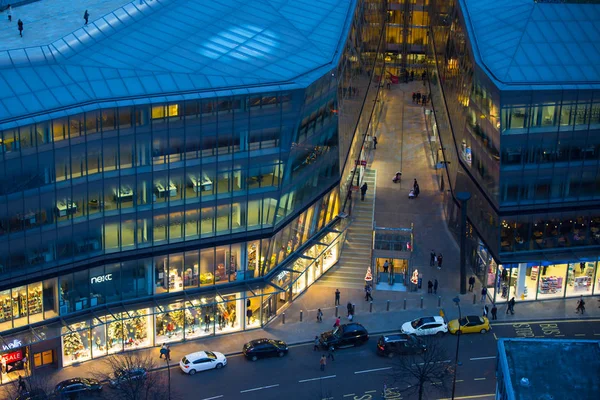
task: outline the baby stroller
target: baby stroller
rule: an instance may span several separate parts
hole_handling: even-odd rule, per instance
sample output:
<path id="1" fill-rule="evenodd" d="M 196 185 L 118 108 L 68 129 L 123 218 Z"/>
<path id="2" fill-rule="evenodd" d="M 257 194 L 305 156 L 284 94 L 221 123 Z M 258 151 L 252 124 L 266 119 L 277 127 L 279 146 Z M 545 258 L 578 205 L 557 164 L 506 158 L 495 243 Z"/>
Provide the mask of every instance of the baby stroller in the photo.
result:
<path id="1" fill-rule="evenodd" d="M 413 199 L 417 196 L 415 196 L 415 192 L 414 189 L 410 189 L 408 196 L 409 199 Z"/>

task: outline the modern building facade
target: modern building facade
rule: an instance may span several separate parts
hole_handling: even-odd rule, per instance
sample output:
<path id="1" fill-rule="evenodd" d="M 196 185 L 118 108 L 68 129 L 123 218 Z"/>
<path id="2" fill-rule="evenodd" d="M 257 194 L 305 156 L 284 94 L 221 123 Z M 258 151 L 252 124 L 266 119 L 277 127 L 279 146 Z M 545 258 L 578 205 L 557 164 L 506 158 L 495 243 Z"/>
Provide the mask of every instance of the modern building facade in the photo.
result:
<path id="1" fill-rule="evenodd" d="M 258 2 L 162 0 L 148 3 L 135 1 L 50 44 L 39 47 L 0 52 L 0 84 L 6 88 L 0 95 L 0 338 L 10 370 L 50 365 L 65 366 L 116 352 L 263 326 L 338 260 L 346 222 L 339 217 L 350 181 L 360 181 L 362 168 L 352 160 L 360 160 L 367 129 L 376 103 L 384 63 L 381 48 L 384 38 L 385 2 L 378 0 L 339 0 L 289 3 L 273 0 Z M 3 383 L 12 378 L 4 372 Z"/>
<path id="2" fill-rule="evenodd" d="M 600 290 L 598 259 L 600 252 L 600 75 L 597 44 L 600 27 L 600 5 L 596 2 L 509 0 L 490 1 L 480 0 L 431 0 L 431 30 L 428 55 L 431 96 L 441 143 L 438 148 L 445 168 L 438 169 L 440 184 L 447 199 L 447 212 L 451 228 L 459 224 L 459 209 L 455 194 L 465 190 L 472 194 L 468 210 L 471 261 L 480 277 L 497 301 L 511 299 L 530 300 L 598 294 Z"/>

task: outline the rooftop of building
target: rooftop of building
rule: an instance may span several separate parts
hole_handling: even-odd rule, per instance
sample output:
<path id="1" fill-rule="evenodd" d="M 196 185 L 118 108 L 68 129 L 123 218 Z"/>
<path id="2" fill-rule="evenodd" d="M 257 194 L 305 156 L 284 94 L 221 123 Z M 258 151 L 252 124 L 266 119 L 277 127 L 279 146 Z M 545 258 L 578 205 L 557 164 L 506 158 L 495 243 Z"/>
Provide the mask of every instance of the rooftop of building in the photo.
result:
<path id="1" fill-rule="evenodd" d="M 356 0 L 321 0 L 316 7 L 314 0 L 136 0 L 128 3 L 122 0 L 81 0 L 74 11 L 72 0 L 43 0 L 25 6 L 13 8 L 13 21 L 9 23 L 5 12 L 0 21 L 0 101 L 0 123 L 94 102 L 157 96 L 156 102 L 166 101 L 168 96 L 207 91 L 206 97 L 213 97 L 217 91 L 226 91 L 225 95 L 265 91 L 265 86 L 292 88 L 304 87 L 335 66 L 344 42 L 345 33 L 349 28 Z M 23 39 L 18 36 L 17 19 L 24 21 Z M 91 16 L 88 25 L 84 25 L 83 16 L 86 8 Z"/>
<path id="2" fill-rule="evenodd" d="M 600 392 L 600 341 L 584 340 L 527 339 L 499 339 L 499 347 L 500 365 L 507 365 L 514 397 L 507 397 L 522 400 L 555 399 L 569 399 L 588 400 L 597 399 Z M 522 378 L 528 379 L 528 385 L 521 383 Z M 507 375 L 505 371 L 505 380 Z"/>
<path id="3" fill-rule="evenodd" d="M 493 0 L 459 0 L 475 53 L 481 64 L 496 81 L 509 85 L 575 85 L 600 84 L 600 4 L 599 0 Z"/>

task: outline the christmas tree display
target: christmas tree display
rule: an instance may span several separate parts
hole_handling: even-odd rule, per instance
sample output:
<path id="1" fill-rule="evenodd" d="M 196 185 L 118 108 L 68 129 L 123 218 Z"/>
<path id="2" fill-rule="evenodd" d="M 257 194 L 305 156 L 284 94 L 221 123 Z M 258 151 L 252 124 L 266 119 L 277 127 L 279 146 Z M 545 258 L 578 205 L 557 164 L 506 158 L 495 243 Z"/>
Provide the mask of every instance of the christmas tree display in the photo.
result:
<path id="1" fill-rule="evenodd" d="M 136 317 L 133 318 L 133 326 L 132 326 L 134 333 L 134 338 L 137 340 L 141 340 L 146 339 L 147 335 L 147 324 L 146 317 L 142 315 L 138 310 L 136 313 Z"/>
<path id="2" fill-rule="evenodd" d="M 365 277 L 365 281 L 367 282 L 371 282 L 373 280 L 372 271 L 371 273 L 371 268 L 370 265 L 367 269 L 367 271 Z"/>
<path id="3" fill-rule="evenodd" d="M 63 337 L 63 347 L 65 355 L 69 355 L 76 359 L 77 355 L 77 352 L 84 349 L 82 338 L 79 332 L 75 332 L 68 334 Z"/>
<path id="4" fill-rule="evenodd" d="M 168 312 L 171 319 L 171 322 L 175 325 L 175 329 L 179 328 L 183 328 L 184 324 L 184 311 L 182 310 L 178 310 L 174 311 Z"/>
<path id="5" fill-rule="evenodd" d="M 123 322 L 120 319 L 109 324 L 107 333 L 109 348 L 115 343 L 123 340 L 124 336 Z"/>

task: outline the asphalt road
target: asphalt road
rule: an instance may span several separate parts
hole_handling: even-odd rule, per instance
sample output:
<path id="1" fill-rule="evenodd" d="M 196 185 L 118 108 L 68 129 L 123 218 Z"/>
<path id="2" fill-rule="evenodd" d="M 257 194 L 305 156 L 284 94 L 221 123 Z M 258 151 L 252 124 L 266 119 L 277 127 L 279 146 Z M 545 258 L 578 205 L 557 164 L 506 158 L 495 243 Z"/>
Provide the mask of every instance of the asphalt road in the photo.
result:
<path id="1" fill-rule="evenodd" d="M 312 344 L 293 346 L 286 357 L 267 359 L 252 362 L 239 355 L 228 357 L 228 365 L 223 369 L 203 372 L 190 377 L 181 372 L 178 366 L 171 369 L 172 391 L 185 399 L 191 393 L 194 399 L 206 400 L 231 399 L 254 400 L 282 399 L 289 400 L 329 400 L 412 399 L 417 397 L 405 393 L 407 384 L 394 380 L 393 369 L 399 359 L 390 359 L 377 356 L 375 348 L 378 335 L 373 335 L 367 344 L 359 347 L 340 350 L 335 353 L 336 361 L 329 361 L 324 372 L 319 370 L 319 359 L 322 353 L 313 351 Z M 502 323 L 494 325 L 492 331 L 486 334 L 475 334 L 463 335 L 460 340 L 459 364 L 456 385 L 456 399 L 493 399 L 495 390 L 496 340 L 502 337 L 543 337 L 589 339 L 600 340 L 600 320 L 574 321 L 548 321 L 524 323 Z M 446 335 L 438 339 L 445 350 L 447 359 L 441 361 L 453 365 L 456 348 L 457 336 Z M 427 386 L 428 398 L 445 399 L 450 397 L 450 392 L 438 392 L 435 387 Z M 387 396 L 381 396 L 385 383 L 387 387 Z"/>

